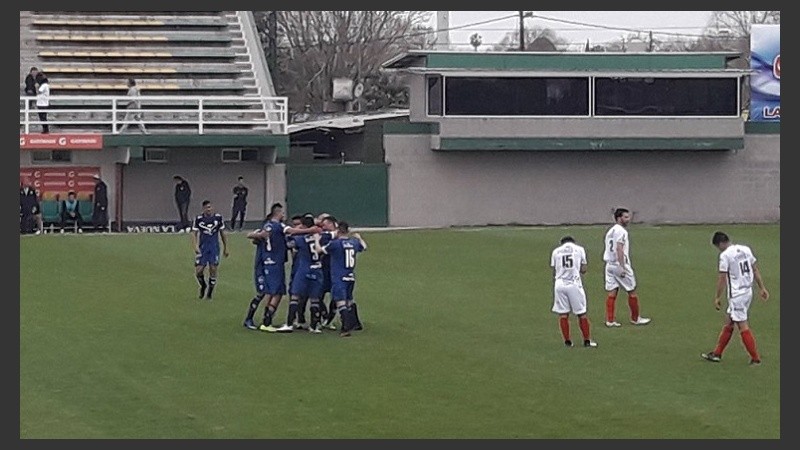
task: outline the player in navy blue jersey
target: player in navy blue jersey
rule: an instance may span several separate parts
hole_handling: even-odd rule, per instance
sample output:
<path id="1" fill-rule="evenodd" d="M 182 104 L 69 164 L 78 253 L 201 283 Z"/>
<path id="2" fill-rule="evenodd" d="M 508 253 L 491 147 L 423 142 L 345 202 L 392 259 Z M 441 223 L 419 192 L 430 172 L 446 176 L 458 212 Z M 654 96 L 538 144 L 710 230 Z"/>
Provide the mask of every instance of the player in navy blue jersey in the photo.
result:
<path id="1" fill-rule="evenodd" d="M 192 242 L 195 253 L 195 271 L 200 288 L 199 299 L 205 297 L 210 300 L 216 284 L 220 254 L 219 241 L 222 240 L 224 257 L 229 257 L 224 220 L 220 214 L 214 213 L 213 206 L 208 199 L 202 202 L 203 213 L 195 218 L 192 228 Z M 206 284 L 204 271 L 207 265 L 209 269 L 208 285 Z"/>
<path id="2" fill-rule="evenodd" d="M 330 255 L 324 254 L 322 258 L 323 268 L 323 293 L 320 301 L 323 320 L 323 328 L 336 329 L 333 321 L 336 315 L 336 310 L 334 300 L 330 294 L 331 288 Z M 336 218 L 330 215 L 325 214 L 320 216 L 320 225 L 325 233 L 329 234 L 331 239 L 335 238 L 337 234 L 337 228 L 338 224 Z M 327 309 L 325 308 L 324 299 L 326 293 L 330 295 L 329 303 Z"/>
<path id="3" fill-rule="evenodd" d="M 255 277 L 257 294 L 251 301 L 243 326 L 250 329 L 256 329 L 252 319 L 263 297 L 268 296 L 267 304 L 264 310 L 264 315 L 262 323 L 257 329 L 269 332 L 274 332 L 278 329 L 272 326 L 273 316 L 286 292 L 285 275 L 285 264 L 287 256 L 286 234 L 318 232 L 319 228 L 308 230 L 289 227 L 283 223 L 284 213 L 282 205 L 278 203 L 273 205 L 270 213 L 261 228 L 248 234 L 248 238 L 254 240 L 257 245 L 262 247 L 257 251 L 261 257 L 254 272 Z"/>
<path id="4" fill-rule="evenodd" d="M 321 246 L 326 244 L 330 237 L 316 233 L 293 237 L 294 246 L 297 250 L 296 271 L 291 282 L 292 296 L 290 302 L 287 323 L 277 331 L 292 332 L 292 320 L 298 312 L 300 298 L 307 297 L 310 304 L 311 315 L 310 326 L 310 331 L 314 333 L 321 333 L 321 327 L 319 301 L 323 288 L 323 278 L 321 256 Z M 314 218 L 305 216 L 302 220 L 302 224 L 307 230 L 315 226 Z"/>
<path id="5" fill-rule="evenodd" d="M 357 254 L 367 249 L 366 243 L 357 232 L 350 236 L 349 224 L 343 221 L 338 223 L 337 237 L 323 247 L 323 251 L 329 254 L 331 258 L 331 294 L 342 321 L 342 326 L 340 336 L 350 336 L 350 331 L 356 328 L 358 323 L 352 307 L 353 293 L 355 282 L 355 271 Z"/>
<path id="6" fill-rule="evenodd" d="M 291 259 L 291 267 L 289 279 L 288 294 L 292 297 L 291 282 L 297 268 L 297 251 L 294 247 L 293 235 L 287 235 L 286 239 Z M 306 298 L 300 298 L 298 307 L 296 317 L 291 318 L 295 329 L 302 329 L 307 328 L 307 323 L 305 319 Z M 302 227 L 302 215 L 296 215 L 291 218 L 291 226 L 294 228 L 298 228 Z"/>

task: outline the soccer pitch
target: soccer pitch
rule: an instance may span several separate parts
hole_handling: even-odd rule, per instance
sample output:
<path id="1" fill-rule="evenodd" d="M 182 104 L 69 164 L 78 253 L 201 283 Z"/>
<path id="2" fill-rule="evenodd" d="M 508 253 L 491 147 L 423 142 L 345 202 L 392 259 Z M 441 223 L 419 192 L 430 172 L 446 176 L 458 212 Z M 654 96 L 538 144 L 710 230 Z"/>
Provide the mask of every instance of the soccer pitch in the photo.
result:
<path id="1" fill-rule="evenodd" d="M 194 256 L 188 235 L 49 235 L 20 238 L 20 438 L 780 438 L 780 226 L 774 225 L 645 226 L 630 225 L 631 257 L 637 278 L 642 315 L 654 319 L 645 327 L 629 325 L 626 295 L 617 299 L 617 316 L 623 327 L 608 330 L 604 324 L 603 236 L 608 226 L 461 229 L 364 232 L 369 249 L 358 257 L 356 296 L 365 330 L 343 339 L 336 332 L 271 334 L 243 329 L 242 321 L 253 293 L 253 247 L 242 233 L 229 234 L 231 257 L 222 260 L 214 301 L 199 300 L 193 270 Z M 709 243 L 714 230 L 727 231 L 733 242 L 752 246 L 771 296 L 767 304 L 755 299 L 750 310 L 751 324 L 764 364 L 753 368 L 736 331 L 719 365 L 701 360 L 700 353 L 714 348 L 724 315 L 713 307 L 718 251 Z M 564 347 L 552 306 L 551 251 L 566 233 L 586 248 L 590 268 L 584 279 L 596 349 Z M 288 298 L 284 298 L 274 324 L 285 322 Z M 571 319 L 573 341 L 580 343 L 580 330 Z"/>

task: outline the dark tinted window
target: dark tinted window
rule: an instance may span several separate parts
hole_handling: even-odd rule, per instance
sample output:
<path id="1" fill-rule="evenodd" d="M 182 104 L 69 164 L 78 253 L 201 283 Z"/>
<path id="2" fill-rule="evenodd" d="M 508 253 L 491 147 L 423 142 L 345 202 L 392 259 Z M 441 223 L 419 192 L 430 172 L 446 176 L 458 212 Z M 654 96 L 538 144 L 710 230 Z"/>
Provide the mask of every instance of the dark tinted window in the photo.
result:
<path id="1" fill-rule="evenodd" d="M 695 78 L 691 79 L 669 78 L 595 78 L 595 115 L 602 116 L 735 116 L 739 114 L 737 102 L 738 87 L 736 78 Z"/>
<path id="2" fill-rule="evenodd" d="M 548 78 L 516 77 L 446 77 L 445 103 L 446 115 L 492 116 L 585 116 L 589 115 L 588 102 L 588 78 Z"/>

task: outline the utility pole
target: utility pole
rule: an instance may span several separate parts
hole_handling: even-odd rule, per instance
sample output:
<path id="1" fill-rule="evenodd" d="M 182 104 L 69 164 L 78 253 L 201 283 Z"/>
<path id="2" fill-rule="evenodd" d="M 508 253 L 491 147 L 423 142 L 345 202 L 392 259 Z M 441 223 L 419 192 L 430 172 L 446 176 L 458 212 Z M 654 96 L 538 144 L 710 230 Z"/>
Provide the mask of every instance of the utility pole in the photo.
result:
<path id="1" fill-rule="evenodd" d="M 519 11 L 519 51 L 525 51 L 525 36 L 524 21 L 525 15 L 524 11 Z"/>
<path id="2" fill-rule="evenodd" d="M 653 50 L 653 34 L 652 29 L 649 33 L 649 41 L 648 52 L 652 52 Z"/>

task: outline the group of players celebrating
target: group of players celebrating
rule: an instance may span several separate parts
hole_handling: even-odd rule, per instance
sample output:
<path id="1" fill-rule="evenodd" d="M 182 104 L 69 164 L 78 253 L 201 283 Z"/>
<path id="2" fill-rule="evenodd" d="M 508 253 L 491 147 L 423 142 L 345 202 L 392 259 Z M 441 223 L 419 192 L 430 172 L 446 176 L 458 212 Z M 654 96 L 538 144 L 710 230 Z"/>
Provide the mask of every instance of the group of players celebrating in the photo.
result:
<path id="1" fill-rule="evenodd" d="M 254 278 L 256 294 L 251 300 L 243 326 L 248 329 L 269 332 L 290 332 L 307 328 L 312 333 L 322 333 L 324 328 L 335 330 L 334 320 L 338 312 L 341 322 L 340 337 L 351 336 L 351 332 L 363 329 L 353 297 L 357 254 L 366 250 L 367 244 L 358 233 L 351 233 L 349 224 L 325 213 L 316 217 L 311 213 L 292 217 L 291 226 L 284 223 L 285 213 L 282 204 L 276 203 L 272 207 L 261 227 L 246 235 L 256 247 L 254 265 Z M 196 255 L 195 260 L 196 277 L 200 286 L 200 298 L 211 299 L 215 285 L 220 254 L 219 240 L 222 241 L 224 257 L 228 256 L 224 218 L 214 211 L 210 201 L 203 201 L 203 214 L 196 216 L 192 229 L 192 240 Z M 291 253 L 291 274 L 288 292 L 290 297 L 287 319 L 283 326 L 276 327 L 271 324 L 282 298 L 287 294 L 285 267 Z M 256 325 L 254 317 L 259 306 L 266 297 L 262 324 Z M 323 300 L 326 294 L 331 295 L 327 308 Z M 306 320 L 306 310 L 310 305 L 310 324 Z M 209 273 L 208 284 L 205 278 L 206 265 Z"/>
<path id="2" fill-rule="evenodd" d="M 291 225 L 284 224 L 285 214 L 282 204 L 275 204 L 260 229 L 250 232 L 247 236 L 256 246 L 254 266 L 255 297 L 251 300 L 243 326 L 249 329 L 270 332 L 290 332 L 306 328 L 312 333 L 322 333 L 323 328 L 336 329 L 333 322 L 338 312 L 341 321 L 340 336 L 345 337 L 350 336 L 352 331 L 363 329 L 353 297 L 355 278 L 356 255 L 367 249 L 367 244 L 359 234 L 350 232 L 349 224 L 324 213 L 316 217 L 309 213 L 291 218 Z M 285 265 L 291 252 L 292 257 L 289 290 L 290 300 L 286 322 L 280 327 L 272 326 L 273 318 L 286 291 Z M 262 323 L 256 327 L 254 316 L 259 305 L 267 297 Z M 331 296 L 327 308 L 324 299 L 327 292 Z M 310 321 L 306 322 L 306 307 L 310 310 Z"/>

